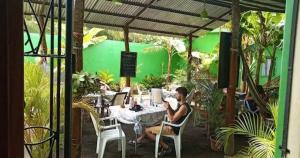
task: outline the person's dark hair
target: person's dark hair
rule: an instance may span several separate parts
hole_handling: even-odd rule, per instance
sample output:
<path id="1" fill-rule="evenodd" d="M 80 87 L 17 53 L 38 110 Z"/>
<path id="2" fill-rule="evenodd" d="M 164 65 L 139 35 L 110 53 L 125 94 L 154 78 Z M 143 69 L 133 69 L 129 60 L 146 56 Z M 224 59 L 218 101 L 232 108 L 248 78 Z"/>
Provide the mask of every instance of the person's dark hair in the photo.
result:
<path id="1" fill-rule="evenodd" d="M 180 94 L 181 94 L 185 97 L 186 97 L 188 92 L 186 88 L 184 87 L 180 87 L 176 88 L 176 91 Z"/>

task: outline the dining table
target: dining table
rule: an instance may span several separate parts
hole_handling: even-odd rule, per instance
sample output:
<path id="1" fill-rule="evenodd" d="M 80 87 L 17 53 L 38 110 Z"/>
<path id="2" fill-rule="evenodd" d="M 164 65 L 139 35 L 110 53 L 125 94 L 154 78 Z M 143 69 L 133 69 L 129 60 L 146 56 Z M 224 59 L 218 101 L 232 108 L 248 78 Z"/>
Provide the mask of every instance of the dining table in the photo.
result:
<path id="1" fill-rule="evenodd" d="M 119 122 L 126 124 L 132 124 L 139 123 L 143 126 L 152 126 L 161 123 L 166 113 L 166 109 L 162 104 L 152 105 L 145 103 L 139 105 L 142 107 L 141 110 L 136 112 L 132 110 L 130 110 L 132 106 L 129 104 L 125 104 L 125 107 L 123 108 L 120 106 L 110 106 L 109 108 L 111 112 L 110 116 L 116 117 Z"/>

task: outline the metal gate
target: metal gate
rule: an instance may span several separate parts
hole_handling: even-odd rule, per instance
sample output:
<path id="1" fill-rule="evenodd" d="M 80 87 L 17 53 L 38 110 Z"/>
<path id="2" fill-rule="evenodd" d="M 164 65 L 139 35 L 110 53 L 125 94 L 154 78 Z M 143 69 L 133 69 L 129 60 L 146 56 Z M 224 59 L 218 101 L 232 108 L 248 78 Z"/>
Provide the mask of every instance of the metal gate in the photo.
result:
<path id="1" fill-rule="evenodd" d="M 71 84 L 72 78 L 72 4 L 72 0 L 65 0 L 64 2 L 61 0 L 46 0 L 42 1 L 32 0 L 24 0 L 24 17 L 30 14 L 35 21 L 40 32 L 37 44 L 34 44 L 32 34 L 30 34 L 26 20 L 24 20 L 24 32 L 25 45 L 30 47 L 29 51 L 24 52 L 24 57 L 37 57 L 41 58 L 43 62 L 49 63 L 50 88 L 49 105 L 44 105 L 49 107 L 49 126 L 45 127 L 28 127 L 24 130 L 32 130 L 33 128 L 38 129 L 47 130 L 48 138 L 34 143 L 24 143 L 29 156 L 32 157 L 31 152 L 33 146 L 42 144 L 43 143 L 49 143 L 50 148 L 49 151 L 49 156 L 44 157 L 58 157 L 62 155 L 67 158 L 71 156 L 71 114 L 72 92 Z M 50 48 L 48 53 L 43 53 L 39 50 L 46 33 L 50 35 Z M 64 118 L 64 131 L 61 130 L 61 111 L 60 109 L 63 102 L 65 106 L 64 109 L 65 113 Z M 64 144 L 63 148 L 64 154 L 60 153 L 60 145 L 62 132 L 64 135 Z M 37 15 L 39 5 L 44 5 L 45 11 L 41 14 Z M 65 22 L 65 35 L 62 35 L 63 19 Z M 38 15 L 44 17 L 44 22 L 40 24 Z M 62 42 L 62 37 L 66 38 L 63 46 Z M 64 94 L 64 100 L 61 100 L 61 94 Z"/>

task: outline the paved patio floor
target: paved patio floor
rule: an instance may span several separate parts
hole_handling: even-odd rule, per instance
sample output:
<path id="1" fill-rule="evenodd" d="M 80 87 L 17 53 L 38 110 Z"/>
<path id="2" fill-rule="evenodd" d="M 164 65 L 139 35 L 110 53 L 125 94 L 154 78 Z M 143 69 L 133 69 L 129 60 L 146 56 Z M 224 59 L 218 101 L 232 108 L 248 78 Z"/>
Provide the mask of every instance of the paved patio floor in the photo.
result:
<path id="1" fill-rule="evenodd" d="M 202 130 L 198 127 L 193 127 L 191 120 L 184 132 L 182 138 L 182 158 L 224 158 L 223 153 L 212 152 L 209 146 L 209 142 L 206 136 Z M 83 124 L 83 128 L 82 134 L 83 132 L 82 156 L 84 158 L 96 158 L 97 154 L 95 153 L 96 149 L 96 137 L 94 129 L 92 124 L 89 119 L 84 119 Z M 145 140 L 142 146 L 138 147 L 136 154 L 134 151 L 134 147 L 127 144 L 126 157 L 129 158 L 154 158 L 154 142 L 150 142 L 149 140 Z M 104 158 L 121 158 L 121 152 L 117 151 L 117 141 L 112 141 L 107 144 L 104 155 Z M 133 125 L 121 125 L 127 137 L 127 141 L 134 138 Z M 169 155 L 165 156 L 165 158 L 175 158 L 176 156 L 174 151 Z M 173 141 L 169 140 L 171 144 L 171 142 Z"/>

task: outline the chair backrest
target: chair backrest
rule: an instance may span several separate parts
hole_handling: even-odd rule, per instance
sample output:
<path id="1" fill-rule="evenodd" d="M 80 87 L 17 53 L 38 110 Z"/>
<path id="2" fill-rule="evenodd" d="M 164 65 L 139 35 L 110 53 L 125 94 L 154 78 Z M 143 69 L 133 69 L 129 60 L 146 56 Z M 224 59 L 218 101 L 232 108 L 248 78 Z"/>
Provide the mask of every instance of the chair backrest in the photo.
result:
<path id="1" fill-rule="evenodd" d="M 99 124 L 97 123 L 96 119 L 92 113 L 90 113 L 90 117 L 91 117 L 94 128 L 97 136 L 101 135 L 100 134 Z"/>
<path id="2" fill-rule="evenodd" d="M 131 94 L 131 87 L 125 87 L 120 91 L 122 92 L 126 92 L 127 93 L 126 98 L 126 103 L 129 103 L 130 98 Z"/>
<path id="3" fill-rule="evenodd" d="M 118 105 L 124 105 L 124 101 L 127 95 L 127 92 L 119 92 L 115 94 L 112 100 L 111 106 Z"/>
<path id="4" fill-rule="evenodd" d="M 189 113 L 186 117 L 181 124 L 180 131 L 179 129 L 179 134 L 177 135 L 181 135 L 183 132 L 190 117 L 193 111 L 193 108 L 190 107 L 191 111 Z"/>
<path id="5" fill-rule="evenodd" d="M 131 87 L 124 87 L 121 92 L 127 92 L 127 94 L 128 96 L 131 90 Z"/>
<path id="6" fill-rule="evenodd" d="M 151 91 L 151 96 L 153 100 L 152 99 L 153 103 L 159 104 L 162 103 L 162 89 L 156 88 L 152 88 Z"/>

